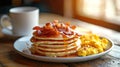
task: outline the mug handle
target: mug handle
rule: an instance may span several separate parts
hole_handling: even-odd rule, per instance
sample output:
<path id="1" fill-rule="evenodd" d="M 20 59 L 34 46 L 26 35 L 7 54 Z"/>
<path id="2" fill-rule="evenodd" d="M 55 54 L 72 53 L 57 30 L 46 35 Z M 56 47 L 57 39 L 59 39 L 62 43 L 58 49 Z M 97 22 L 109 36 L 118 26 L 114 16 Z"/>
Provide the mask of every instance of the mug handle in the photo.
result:
<path id="1" fill-rule="evenodd" d="M 3 20 L 8 20 L 10 23 L 11 25 L 11 20 L 9 16 L 7 15 L 2 15 L 0 19 L 0 26 L 5 29 L 9 31 L 11 31 L 11 29 L 5 26 L 5 21 Z"/>

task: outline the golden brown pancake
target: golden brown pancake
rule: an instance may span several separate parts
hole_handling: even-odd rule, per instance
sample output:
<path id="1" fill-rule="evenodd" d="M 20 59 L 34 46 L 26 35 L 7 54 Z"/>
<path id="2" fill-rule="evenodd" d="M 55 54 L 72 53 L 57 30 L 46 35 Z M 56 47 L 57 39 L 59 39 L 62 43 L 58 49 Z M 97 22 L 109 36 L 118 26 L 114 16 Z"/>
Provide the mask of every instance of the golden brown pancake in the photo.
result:
<path id="1" fill-rule="evenodd" d="M 70 26 L 72 25 L 61 23 L 59 23 L 55 21 L 54 22 L 48 23 L 46 23 L 46 25 L 42 27 L 39 27 L 39 26 L 32 28 L 36 31 L 33 32 L 33 37 L 32 35 L 31 42 L 33 43 L 31 48 L 30 49 L 33 55 L 34 54 L 47 56 L 54 57 L 60 57 L 68 55 L 75 54 L 78 49 L 79 47 L 80 49 L 80 42 L 81 44 L 80 38 L 78 34 L 79 33 L 76 33 L 74 29 L 75 29 L 75 26 Z"/>
<path id="2" fill-rule="evenodd" d="M 76 53 L 77 49 L 80 48 L 80 44 L 79 46 L 80 42 L 80 39 L 77 40 L 77 41 L 70 46 L 66 47 L 67 46 L 59 48 L 57 46 L 57 48 L 53 45 L 48 46 L 50 47 L 48 48 L 39 46 L 39 47 L 35 49 L 31 49 L 35 52 L 37 52 L 41 55 L 49 56 L 47 55 L 51 56 L 49 55 L 57 57 L 58 56 L 64 56 L 69 55 L 75 53 Z M 54 47 L 55 48 L 51 48 L 50 46 Z M 35 44 L 33 47 L 36 46 Z M 65 44 L 61 45 L 64 46 L 64 45 Z"/>

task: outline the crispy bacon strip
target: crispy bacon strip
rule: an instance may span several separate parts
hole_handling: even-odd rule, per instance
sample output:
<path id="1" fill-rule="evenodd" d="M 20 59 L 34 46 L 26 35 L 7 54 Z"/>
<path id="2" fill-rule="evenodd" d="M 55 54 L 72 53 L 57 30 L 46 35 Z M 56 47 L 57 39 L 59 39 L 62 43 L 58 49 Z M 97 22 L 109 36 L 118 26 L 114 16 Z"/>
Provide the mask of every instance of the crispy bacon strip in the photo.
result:
<path id="1" fill-rule="evenodd" d="M 50 23 L 51 22 L 47 23 L 46 24 L 46 25 L 42 27 L 37 26 L 32 29 L 35 30 L 36 30 L 36 34 L 35 35 L 39 36 L 43 36 L 50 37 L 59 36 L 61 33 L 64 37 L 66 34 L 66 36 L 75 34 L 75 32 L 73 30 L 77 27 L 73 25 L 72 27 L 69 23 L 58 23 L 58 22 L 56 19 L 55 21 Z"/>

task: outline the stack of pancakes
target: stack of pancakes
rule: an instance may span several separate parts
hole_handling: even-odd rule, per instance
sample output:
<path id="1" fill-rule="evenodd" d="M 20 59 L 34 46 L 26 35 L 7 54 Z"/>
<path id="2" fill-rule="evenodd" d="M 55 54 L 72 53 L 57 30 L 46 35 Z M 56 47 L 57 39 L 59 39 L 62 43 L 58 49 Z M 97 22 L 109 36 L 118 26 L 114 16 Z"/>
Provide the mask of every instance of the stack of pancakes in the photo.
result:
<path id="1" fill-rule="evenodd" d="M 35 54 L 43 56 L 58 57 L 62 57 L 69 56 L 75 54 L 80 47 L 80 40 L 79 36 L 75 31 L 74 33 L 75 26 L 71 26 L 68 24 L 60 23 L 53 21 L 55 22 L 49 23 L 48 22 L 45 26 L 41 27 L 38 27 L 40 26 L 34 27 L 35 32 L 34 30 L 33 35 L 31 39 L 32 44 L 33 42 L 31 49 L 30 49 L 33 55 L 34 54 Z"/>

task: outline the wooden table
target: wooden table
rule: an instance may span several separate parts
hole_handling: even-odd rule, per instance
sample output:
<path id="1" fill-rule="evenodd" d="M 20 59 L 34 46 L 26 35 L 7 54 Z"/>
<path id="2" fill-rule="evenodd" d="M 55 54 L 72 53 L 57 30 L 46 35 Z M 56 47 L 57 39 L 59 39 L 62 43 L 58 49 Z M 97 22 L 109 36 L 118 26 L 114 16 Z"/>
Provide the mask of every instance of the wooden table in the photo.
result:
<path id="1" fill-rule="evenodd" d="M 3 30 L 0 27 L 0 67 L 120 67 L 120 58 L 117 58 L 112 56 L 108 54 L 105 55 L 93 60 L 83 62 L 67 63 L 61 63 L 45 62 L 33 60 L 26 58 L 15 52 L 13 48 L 13 44 L 16 39 L 19 39 L 17 38 L 4 35 L 1 31 Z M 57 15 L 53 14 L 45 13 L 41 13 L 40 16 L 40 24 L 44 24 L 44 22 L 48 22 L 53 20 L 56 19 L 60 20 L 62 22 L 67 21 L 71 22 L 80 26 L 91 30 L 96 33 L 109 36 L 111 38 L 118 43 L 120 41 L 118 41 L 120 37 L 120 33 L 112 30 L 97 26 L 93 25 L 83 22 L 82 22 L 78 20 L 67 18 Z M 120 54 L 120 51 L 119 51 L 117 52 L 116 53 L 116 54 Z M 118 45 L 117 47 L 119 47 Z M 95 30 L 96 29 L 98 30 Z M 113 36 L 110 36 L 111 35 Z"/>

